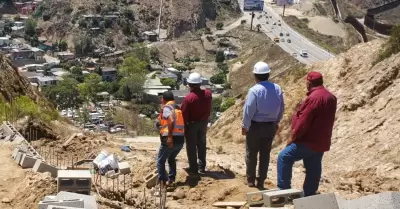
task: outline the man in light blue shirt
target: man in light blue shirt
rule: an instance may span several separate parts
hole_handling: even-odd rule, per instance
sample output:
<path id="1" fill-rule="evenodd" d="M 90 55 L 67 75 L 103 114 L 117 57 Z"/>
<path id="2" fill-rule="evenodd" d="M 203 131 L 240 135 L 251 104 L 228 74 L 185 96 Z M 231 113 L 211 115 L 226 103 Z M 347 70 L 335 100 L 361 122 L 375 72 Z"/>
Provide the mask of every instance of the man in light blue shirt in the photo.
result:
<path id="1" fill-rule="evenodd" d="M 264 62 L 259 62 L 255 64 L 253 71 L 257 84 L 255 85 L 249 90 L 243 110 L 242 134 L 246 136 L 246 168 L 247 182 L 249 187 L 253 187 L 257 186 L 260 190 L 264 188 L 264 182 L 267 177 L 267 173 L 269 165 L 271 146 L 280 122 L 283 116 L 284 108 L 284 102 L 282 90 L 279 85 L 268 81 L 270 72 L 269 66 Z M 259 161 L 257 185 L 255 185 L 256 176 L 257 156 L 259 152 Z"/>

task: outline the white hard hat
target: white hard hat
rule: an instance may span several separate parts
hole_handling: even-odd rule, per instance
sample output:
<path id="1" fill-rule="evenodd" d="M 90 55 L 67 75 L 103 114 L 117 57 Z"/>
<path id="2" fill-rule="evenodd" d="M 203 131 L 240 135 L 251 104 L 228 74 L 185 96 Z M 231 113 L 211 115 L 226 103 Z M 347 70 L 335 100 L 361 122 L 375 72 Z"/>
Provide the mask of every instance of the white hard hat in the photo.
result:
<path id="1" fill-rule="evenodd" d="M 254 66 L 253 73 L 256 74 L 265 74 L 270 73 L 270 69 L 268 64 L 264 62 L 257 62 Z"/>
<path id="2" fill-rule="evenodd" d="M 201 84 L 202 82 L 202 80 L 200 74 L 196 73 L 191 73 L 188 78 L 187 81 L 190 84 Z"/>

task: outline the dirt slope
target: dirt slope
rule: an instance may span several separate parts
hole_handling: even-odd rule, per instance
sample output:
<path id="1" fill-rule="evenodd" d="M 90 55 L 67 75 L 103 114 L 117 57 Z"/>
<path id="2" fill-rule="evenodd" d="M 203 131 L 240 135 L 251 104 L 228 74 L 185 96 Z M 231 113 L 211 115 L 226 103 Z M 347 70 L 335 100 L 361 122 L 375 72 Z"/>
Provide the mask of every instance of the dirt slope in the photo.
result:
<path id="1" fill-rule="evenodd" d="M 400 116 L 398 112 L 400 98 L 398 93 L 400 89 L 400 53 L 374 66 L 371 63 L 375 58 L 383 42 L 377 41 L 368 43 L 355 46 L 346 53 L 328 61 L 315 64 L 307 68 L 308 71 L 315 70 L 324 74 L 326 86 L 337 96 L 339 104 L 333 136 L 331 151 L 326 153 L 324 160 L 324 172 L 321 187 L 321 192 L 331 192 L 336 191 L 348 198 L 354 198 L 358 196 L 385 191 L 398 191 L 400 187 L 399 174 L 400 162 L 398 141 Z M 277 82 L 283 86 L 287 107 L 281 133 L 283 137 L 276 137 L 276 144 L 272 154 L 271 171 L 269 174 L 271 181 L 276 182 L 275 163 L 278 152 L 284 147 L 279 144 L 279 140 L 288 138 L 289 120 L 296 105 L 304 97 L 306 92 L 303 78 L 296 80 L 291 80 L 289 76 Z M 241 105 L 237 105 L 226 111 L 210 130 L 209 137 L 215 144 L 224 144 L 232 141 L 240 143 L 244 140 L 240 135 L 241 115 Z M 303 168 L 299 164 L 295 166 L 293 184 L 301 189 L 304 173 Z"/>

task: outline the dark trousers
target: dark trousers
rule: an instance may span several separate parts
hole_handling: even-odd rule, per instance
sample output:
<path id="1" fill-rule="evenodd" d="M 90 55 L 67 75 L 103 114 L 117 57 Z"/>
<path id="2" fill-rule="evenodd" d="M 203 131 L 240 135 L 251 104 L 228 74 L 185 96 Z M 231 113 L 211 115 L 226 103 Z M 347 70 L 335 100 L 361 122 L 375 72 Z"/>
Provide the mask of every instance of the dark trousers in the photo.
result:
<path id="1" fill-rule="evenodd" d="M 292 168 L 295 161 L 303 160 L 303 163 L 306 170 L 306 175 L 303 187 L 304 195 L 307 196 L 315 195 L 318 189 L 321 176 L 322 172 L 322 164 L 323 152 L 316 152 L 301 144 L 292 143 L 280 152 L 278 159 L 277 165 L 278 181 L 278 188 L 283 189 L 291 189 Z"/>
<path id="2" fill-rule="evenodd" d="M 246 170 L 247 180 L 250 182 L 254 182 L 256 178 L 257 156 L 259 154 L 258 179 L 259 182 L 263 183 L 267 176 L 268 169 L 269 165 L 271 148 L 273 139 L 276 133 L 276 123 L 268 123 L 254 122 L 253 120 L 246 136 Z"/>
<path id="3" fill-rule="evenodd" d="M 206 138 L 207 126 L 208 122 L 206 121 L 202 121 L 204 122 L 192 122 L 187 125 L 186 125 L 185 129 L 186 147 L 187 155 L 189 163 L 189 170 L 194 171 L 192 172 L 197 172 L 198 169 L 205 169 L 206 165 Z"/>
<path id="4" fill-rule="evenodd" d="M 161 143 L 158 154 L 157 159 L 158 178 L 159 180 L 168 181 L 175 181 L 176 173 L 177 175 L 176 168 L 176 158 L 179 153 L 183 147 L 183 143 L 179 143 L 175 144 L 172 148 L 168 148 L 168 146 L 166 142 L 166 138 L 168 137 L 161 137 Z M 169 170 L 168 174 L 168 178 L 167 176 L 165 168 L 165 164 L 168 159 Z M 181 136 L 174 136 L 174 141 L 178 140 L 175 138 L 183 137 Z"/>

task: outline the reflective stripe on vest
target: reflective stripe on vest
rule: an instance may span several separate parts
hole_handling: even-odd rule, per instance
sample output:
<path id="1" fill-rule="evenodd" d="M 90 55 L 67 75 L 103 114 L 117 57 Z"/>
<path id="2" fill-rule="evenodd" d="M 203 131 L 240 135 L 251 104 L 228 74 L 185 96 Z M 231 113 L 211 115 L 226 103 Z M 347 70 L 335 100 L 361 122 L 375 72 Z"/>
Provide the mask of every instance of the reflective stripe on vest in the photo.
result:
<path id="1" fill-rule="evenodd" d="M 163 136 L 168 136 L 168 119 L 164 119 L 163 115 L 162 117 L 163 108 L 167 108 L 170 109 L 173 115 L 174 121 L 174 127 L 172 135 L 175 136 L 184 136 L 184 125 L 182 113 L 180 115 L 178 119 L 177 117 L 176 110 L 173 105 L 176 105 L 172 102 L 168 102 L 167 104 L 163 106 L 162 110 L 159 116 L 160 124 L 161 124 L 160 135 Z"/>

